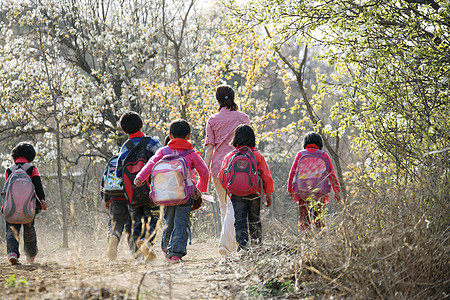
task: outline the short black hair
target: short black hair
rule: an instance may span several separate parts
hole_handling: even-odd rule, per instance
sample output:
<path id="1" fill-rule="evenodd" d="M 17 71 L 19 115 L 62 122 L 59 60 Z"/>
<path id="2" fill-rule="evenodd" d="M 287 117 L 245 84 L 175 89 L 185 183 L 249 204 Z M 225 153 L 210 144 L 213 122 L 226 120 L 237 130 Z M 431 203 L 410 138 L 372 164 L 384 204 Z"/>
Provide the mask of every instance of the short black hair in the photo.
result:
<path id="1" fill-rule="evenodd" d="M 321 135 L 313 131 L 311 131 L 306 134 L 304 138 L 303 148 L 306 149 L 306 146 L 310 144 L 314 144 L 315 145 L 320 149 L 324 148 L 323 147 L 323 141 Z"/>
<path id="2" fill-rule="evenodd" d="M 240 124 L 242 125 L 237 126 L 235 130 L 234 137 L 231 143 L 232 147 L 242 146 L 255 147 L 255 134 L 253 130 L 250 126 L 245 124 Z"/>
<path id="3" fill-rule="evenodd" d="M 18 157 L 22 157 L 26 158 L 29 162 L 32 162 L 36 156 L 36 152 L 33 146 L 30 142 L 21 142 L 18 144 L 12 149 L 11 154 L 14 160 L 18 158 Z"/>
<path id="4" fill-rule="evenodd" d="M 120 119 L 120 125 L 123 131 L 128 134 L 133 134 L 137 132 L 142 128 L 143 122 L 139 114 L 133 111 L 131 111 L 123 114 Z"/>
<path id="5" fill-rule="evenodd" d="M 169 131 L 173 138 L 186 138 L 191 132 L 190 126 L 188 122 L 182 119 L 175 119 L 170 125 Z"/>

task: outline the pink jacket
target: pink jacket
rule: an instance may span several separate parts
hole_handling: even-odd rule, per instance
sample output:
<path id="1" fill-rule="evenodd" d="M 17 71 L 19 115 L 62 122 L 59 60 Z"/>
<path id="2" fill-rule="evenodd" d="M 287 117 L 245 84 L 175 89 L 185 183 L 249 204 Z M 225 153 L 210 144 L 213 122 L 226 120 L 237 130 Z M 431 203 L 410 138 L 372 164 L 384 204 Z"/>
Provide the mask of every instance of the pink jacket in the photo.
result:
<path id="1" fill-rule="evenodd" d="M 218 113 L 214 114 L 208 119 L 206 127 L 206 139 L 204 144 L 206 145 L 210 144 L 214 146 L 214 151 L 210 167 L 212 176 L 218 178 L 221 165 L 223 159 L 228 153 L 234 149 L 230 144 L 233 138 L 235 129 L 238 125 L 245 124 L 250 125 L 249 117 L 245 113 L 238 111 L 231 111 L 230 109 L 223 107 Z"/>
<path id="2" fill-rule="evenodd" d="M 199 176 L 199 180 L 197 184 L 197 188 L 202 192 L 207 192 L 208 185 L 209 179 L 209 172 L 207 167 L 204 161 L 201 157 L 197 152 L 193 152 L 185 156 L 188 165 L 191 170 L 195 169 Z M 150 159 L 137 175 L 136 178 L 140 178 L 144 182 L 151 174 L 154 164 L 163 158 L 164 155 L 161 147 Z M 192 145 L 187 141 L 183 139 L 172 139 L 168 145 L 170 149 L 179 151 L 184 150 L 193 149 Z"/>
<path id="3" fill-rule="evenodd" d="M 329 156 L 326 152 L 323 152 L 322 157 L 329 161 L 330 169 L 330 173 L 329 178 L 331 186 L 335 193 L 339 193 L 341 191 L 339 183 L 337 177 L 336 177 L 333 165 Z M 302 155 L 299 151 L 294 161 L 289 174 L 288 188 L 288 192 L 290 193 L 294 193 L 293 180 L 296 171 L 298 166 L 298 162 Z M 313 153 L 319 148 L 315 145 L 307 145 L 306 148 L 307 151 Z M 329 201 L 329 195 L 326 196 L 322 198 L 324 203 L 328 203 Z"/>

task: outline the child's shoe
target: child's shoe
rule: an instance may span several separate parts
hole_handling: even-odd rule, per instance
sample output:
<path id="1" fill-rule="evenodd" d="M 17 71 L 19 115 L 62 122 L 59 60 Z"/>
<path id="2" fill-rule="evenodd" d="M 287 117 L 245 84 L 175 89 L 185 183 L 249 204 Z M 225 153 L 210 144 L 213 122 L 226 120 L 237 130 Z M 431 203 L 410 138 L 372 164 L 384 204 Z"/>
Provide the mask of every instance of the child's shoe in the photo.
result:
<path id="1" fill-rule="evenodd" d="M 36 256 L 30 257 L 26 256 L 26 259 L 27 263 L 32 264 L 34 263 L 35 259 Z"/>
<path id="2" fill-rule="evenodd" d="M 110 235 L 108 247 L 107 254 L 108 257 L 111 261 L 116 259 L 117 257 L 117 248 L 119 240 L 118 239 L 116 236 L 112 235 L 111 237 Z"/>
<path id="3" fill-rule="evenodd" d="M 141 264 L 145 263 L 145 259 L 144 256 L 140 255 L 136 258 L 136 264 Z"/>
<path id="4" fill-rule="evenodd" d="M 175 263 L 180 262 L 181 264 L 182 260 L 180 257 L 176 256 L 172 256 L 170 259 L 170 260 L 171 263 Z"/>
<path id="5" fill-rule="evenodd" d="M 18 262 L 18 255 L 14 252 L 10 252 L 8 255 L 8 260 L 11 265 L 16 265 Z"/>

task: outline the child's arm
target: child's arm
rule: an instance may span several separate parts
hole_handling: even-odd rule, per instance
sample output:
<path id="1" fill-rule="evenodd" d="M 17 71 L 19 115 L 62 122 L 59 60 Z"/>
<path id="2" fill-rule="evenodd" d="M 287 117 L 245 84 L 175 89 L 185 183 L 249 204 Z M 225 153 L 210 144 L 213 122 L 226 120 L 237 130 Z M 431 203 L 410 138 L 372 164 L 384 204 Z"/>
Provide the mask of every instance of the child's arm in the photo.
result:
<path id="1" fill-rule="evenodd" d="M 290 171 L 288 181 L 288 191 L 290 196 L 292 196 L 294 195 L 293 180 L 296 171 L 298 166 L 298 162 L 301 157 L 302 156 L 300 152 L 299 152 L 295 158 Z"/>
<path id="2" fill-rule="evenodd" d="M 195 152 L 189 155 L 193 156 L 192 157 L 192 163 L 194 168 L 197 172 L 199 176 L 199 180 L 197 184 L 197 188 L 202 192 L 206 192 L 208 187 L 209 177 L 209 171 L 207 165 L 198 153 Z"/>
<path id="3" fill-rule="evenodd" d="M 45 200 L 45 195 L 39 172 L 36 166 L 34 168 L 30 177 L 32 181 L 35 188 L 36 195 L 41 205 L 40 205 L 42 210 L 46 210 L 47 208 L 47 204 Z"/>
<path id="4" fill-rule="evenodd" d="M 267 163 L 262 155 L 257 151 L 255 151 L 255 156 L 257 160 L 259 174 L 263 182 L 264 193 L 266 194 L 270 194 L 274 192 L 274 186 L 272 177 L 271 172 Z"/>
<path id="5" fill-rule="evenodd" d="M 339 182 L 336 176 L 335 172 L 334 167 L 329 156 L 326 152 L 323 152 L 322 156 L 326 159 L 328 160 L 330 167 L 329 180 L 335 195 L 335 201 L 337 202 L 341 201 L 340 192 L 341 191 Z"/>
<path id="6" fill-rule="evenodd" d="M 156 162 L 158 162 L 163 156 L 163 152 L 161 151 L 161 147 L 150 159 L 139 172 L 136 176 L 135 181 L 134 179 L 134 184 L 139 187 L 140 186 L 147 180 L 150 175 L 152 171 L 152 169 Z"/>

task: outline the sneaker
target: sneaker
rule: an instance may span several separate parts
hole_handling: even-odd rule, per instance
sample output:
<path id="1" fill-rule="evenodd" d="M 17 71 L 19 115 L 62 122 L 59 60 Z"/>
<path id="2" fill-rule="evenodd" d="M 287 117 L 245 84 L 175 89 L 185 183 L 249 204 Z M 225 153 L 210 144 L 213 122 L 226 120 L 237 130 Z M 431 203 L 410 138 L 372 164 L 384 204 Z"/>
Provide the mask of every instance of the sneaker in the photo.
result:
<path id="1" fill-rule="evenodd" d="M 17 253 L 13 252 L 10 252 L 8 255 L 8 259 L 10 264 L 12 265 L 16 265 L 18 262 L 18 257 Z"/>
<path id="2" fill-rule="evenodd" d="M 27 263 L 32 264 L 34 263 L 35 259 L 36 256 L 30 257 L 26 256 L 26 259 Z"/>
<path id="3" fill-rule="evenodd" d="M 144 257 L 140 255 L 140 257 L 139 255 L 136 259 L 136 264 L 143 264 L 145 263 L 145 259 Z"/>
<path id="4" fill-rule="evenodd" d="M 112 235 L 109 239 L 107 254 L 108 258 L 112 261 L 116 259 L 117 257 L 117 249 L 118 243 L 119 241 L 117 237 Z"/>
<path id="5" fill-rule="evenodd" d="M 170 259 L 170 260 L 171 263 L 175 263 L 180 262 L 181 264 L 182 260 L 180 257 L 176 256 L 172 256 Z"/>

